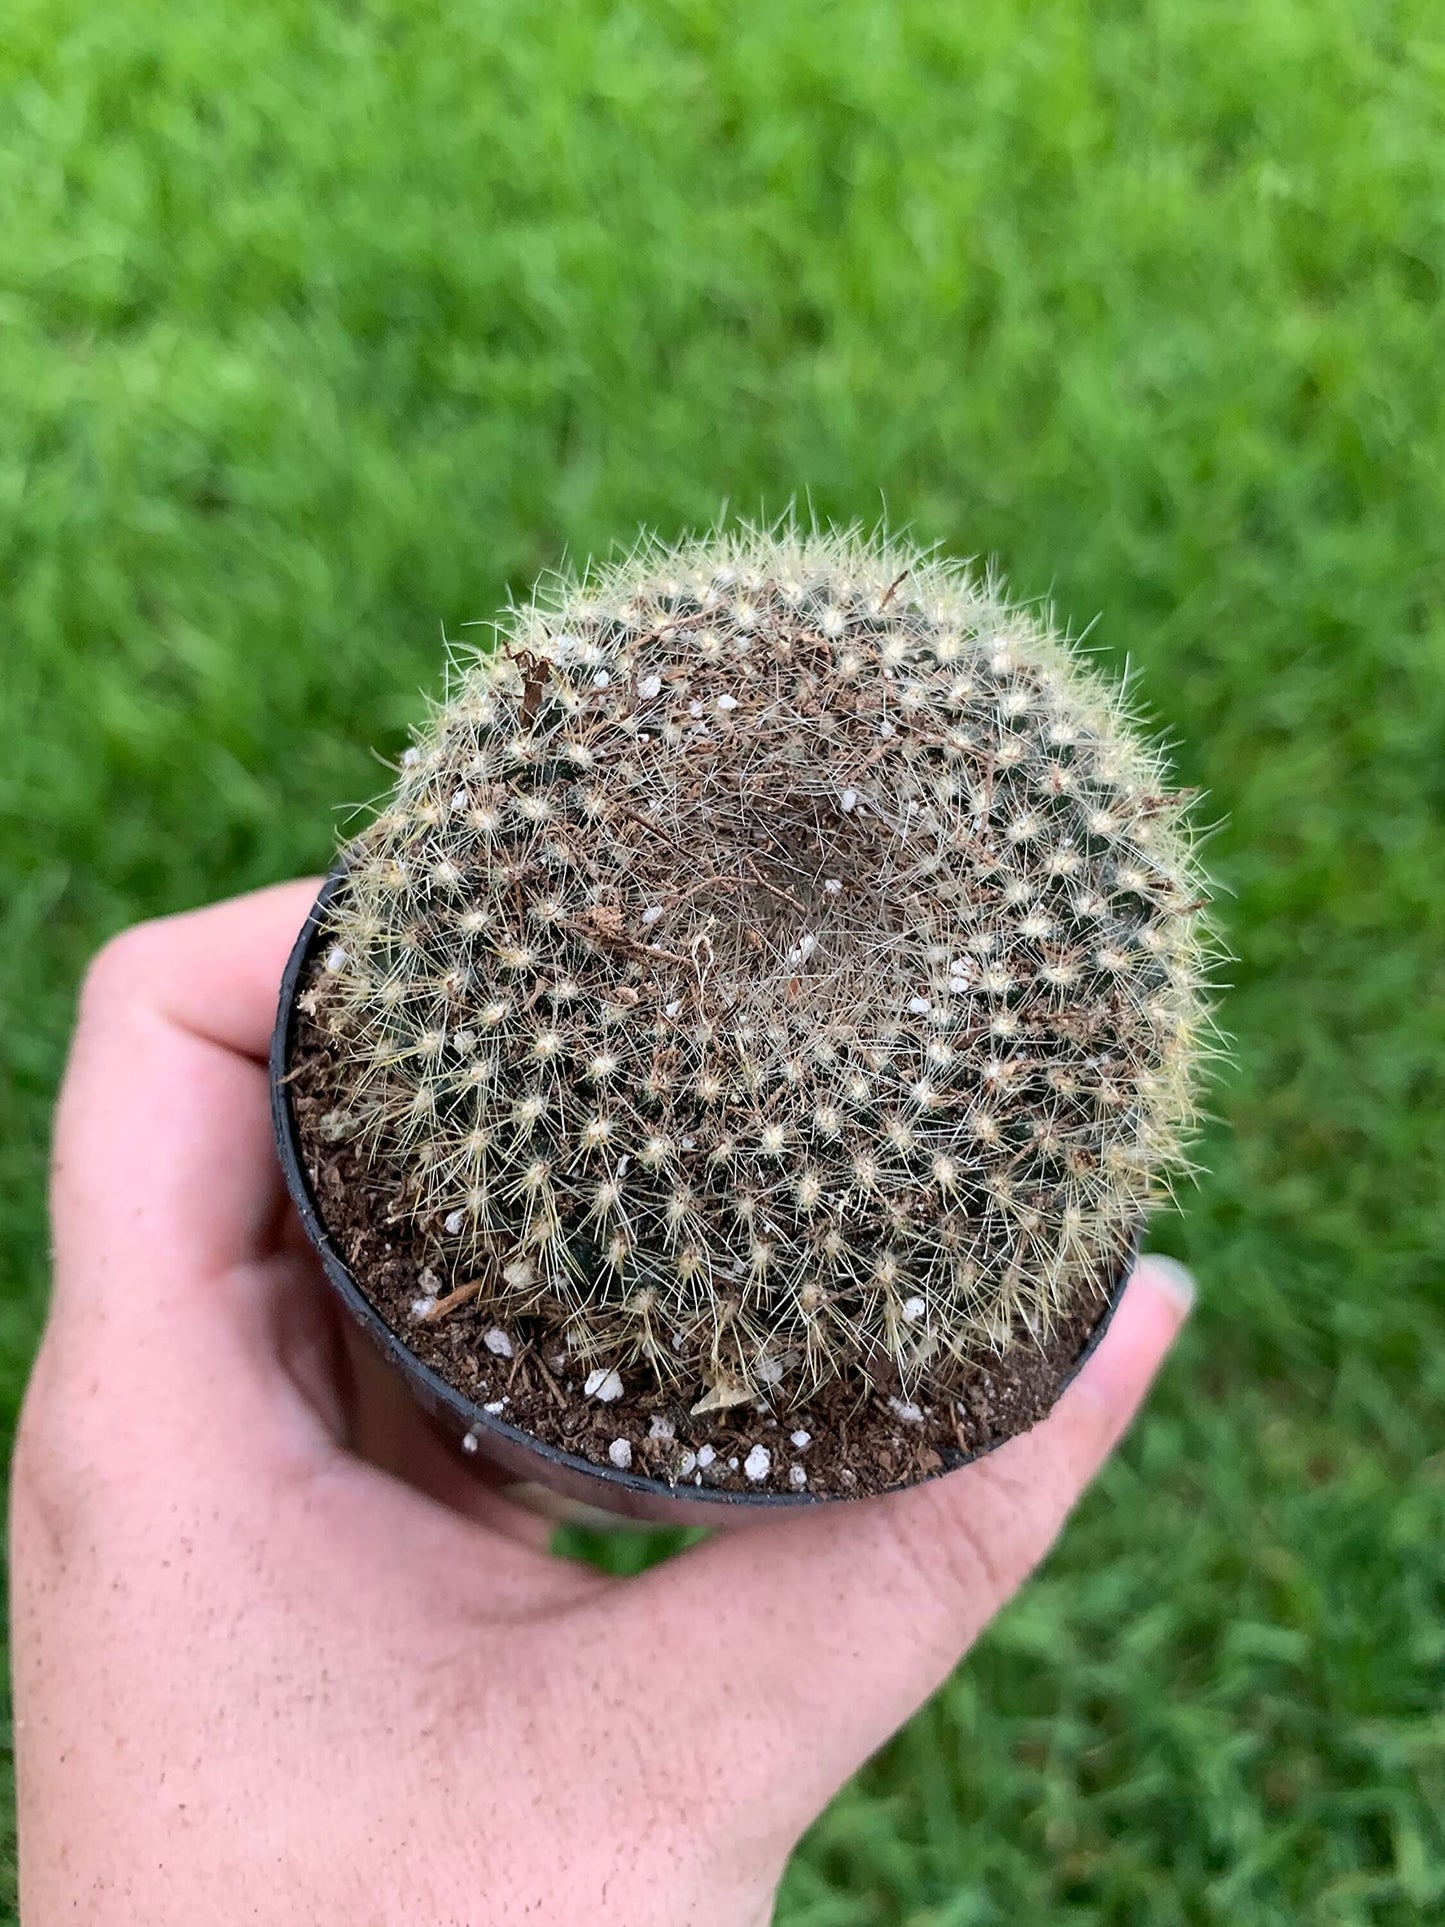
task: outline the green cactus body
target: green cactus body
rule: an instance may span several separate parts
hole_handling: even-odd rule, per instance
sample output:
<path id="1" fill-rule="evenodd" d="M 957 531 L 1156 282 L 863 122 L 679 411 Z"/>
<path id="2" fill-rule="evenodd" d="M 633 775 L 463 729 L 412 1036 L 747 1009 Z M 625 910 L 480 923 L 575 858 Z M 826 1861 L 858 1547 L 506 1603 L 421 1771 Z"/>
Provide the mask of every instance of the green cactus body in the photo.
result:
<path id="1" fill-rule="evenodd" d="M 1150 1205 L 1182 1167 L 1208 1029 L 1203 888 L 1184 808 L 1111 687 L 1062 639 L 958 568 L 846 537 L 750 532 L 650 551 L 510 612 L 493 650 L 456 664 L 448 694 L 405 757 L 391 801 L 353 848 L 316 1000 L 319 1018 L 343 1047 L 349 1088 L 340 1122 L 409 1202 L 444 1271 L 493 1318 L 547 1317 L 583 1360 L 648 1367 L 711 1406 L 766 1394 L 785 1403 L 842 1374 L 875 1384 L 944 1386 L 957 1360 L 1048 1331 L 1059 1314 L 1102 1292 Z"/>

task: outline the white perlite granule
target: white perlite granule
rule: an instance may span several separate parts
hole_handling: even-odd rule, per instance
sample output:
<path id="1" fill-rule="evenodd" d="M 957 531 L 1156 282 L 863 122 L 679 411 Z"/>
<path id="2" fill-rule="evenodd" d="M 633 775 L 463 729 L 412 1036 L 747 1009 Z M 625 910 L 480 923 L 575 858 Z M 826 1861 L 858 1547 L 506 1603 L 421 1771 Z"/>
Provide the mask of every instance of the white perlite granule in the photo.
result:
<path id="1" fill-rule="evenodd" d="M 505 1331 L 499 1328 L 492 1328 L 484 1334 L 483 1342 L 488 1351 L 497 1356 L 510 1359 L 515 1355 L 511 1339 Z"/>
<path id="2" fill-rule="evenodd" d="M 759 1482 L 767 1478 L 771 1470 L 771 1454 L 762 1444 L 756 1444 L 751 1449 L 743 1465 L 744 1476 L 751 1482 Z"/>
<path id="3" fill-rule="evenodd" d="M 796 1489 L 804 1489 L 807 1485 L 807 1473 L 801 1465 L 794 1465 L 789 1468 L 788 1477 L 790 1486 Z"/>
<path id="4" fill-rule="evenodd" d="M 623 1383 L 614 1368 L 598 1367 L 589 1373 L 584 1384 L 585 1395 L 605 1403 L 613 1402 L 623 1395 Z"/>
<path id="5" fill-rule="evenodd" d="M 790 1436 L 792 1445 L 800 1451 L 806 1448 L 811 1442 L 811 1435 L 807 1430 L 799 1429 L 792 1432 Z"/>
<path id="6" fill-rule="evenodd" d="M 632 1464 L 632 1447 L 626 1438 L 617 1438 L 608 1447 L 608 1457 L 613 1466 L 620 1470 L 629 1470 Z"/>

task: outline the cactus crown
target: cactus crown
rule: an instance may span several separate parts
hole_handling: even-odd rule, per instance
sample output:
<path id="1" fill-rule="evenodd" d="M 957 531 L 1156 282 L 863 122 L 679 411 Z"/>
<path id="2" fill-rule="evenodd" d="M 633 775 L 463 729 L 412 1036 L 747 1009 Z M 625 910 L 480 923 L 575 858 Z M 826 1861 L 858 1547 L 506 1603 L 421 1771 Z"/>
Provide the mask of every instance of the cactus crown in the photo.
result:
<path id="1" fill-rule="evenodd" d="M 317 1008 L 346 1060 L 343 1122 L 402 1193 L 453 1280 L 472 1281 L 487 1316 L 546 1315 L 583 1358 L 648 1362 L 663 1380 L 702 1389 L 701 1405 L 805 1391 L 843 1372 L 873 1383 L 943 1383 L 954 1360 L 1032 1333 L 1101 1290 L 1183 1153 L 1207 1022 L 1202 887 L 1182 799 L 1167 792 L 1160 755 L 1131 728 L 1120 699 L 1065 640 L 958 567 L 853 537 L 782 530 L 713 535 L 544 589 L 500 623 L 495 649 L 456 660 L 447 694 L 404 758 L 393 797 L 357 843 L 335 908 Z"/>

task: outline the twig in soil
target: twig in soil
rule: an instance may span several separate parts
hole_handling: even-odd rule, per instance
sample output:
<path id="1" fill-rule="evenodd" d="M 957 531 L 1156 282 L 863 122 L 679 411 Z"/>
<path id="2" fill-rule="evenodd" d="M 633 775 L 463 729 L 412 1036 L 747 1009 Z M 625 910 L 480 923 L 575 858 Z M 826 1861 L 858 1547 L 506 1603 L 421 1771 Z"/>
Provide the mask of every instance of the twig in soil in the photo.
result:
<path id="1" fill-rule="evenodd" d="M 420 1315 L 420 1323 L 435 1324 L 467 1302 L 478 1297 L 485 1285 L 485 1280 L 480 1278 L 465 1282 L 440 1299 L 427 1311 Z"/>
<path id="2" fill-rule="evenodd" d="M 762 871 L 749 852 L 745 854 L 745 861 L 755 880 L 765 891 L 781 900 L 806 917 L 808 913 L 805 905 L 795 896 L 769 879 Z"/>
<path id="3" fill-rule="evenodd" d="M 565 1408 L 567 1402 L 563 1393 L 546 1366 L 541 1356 L 537 1354 L 533 1361 L 555 1403 L 561 1408 Z"/>

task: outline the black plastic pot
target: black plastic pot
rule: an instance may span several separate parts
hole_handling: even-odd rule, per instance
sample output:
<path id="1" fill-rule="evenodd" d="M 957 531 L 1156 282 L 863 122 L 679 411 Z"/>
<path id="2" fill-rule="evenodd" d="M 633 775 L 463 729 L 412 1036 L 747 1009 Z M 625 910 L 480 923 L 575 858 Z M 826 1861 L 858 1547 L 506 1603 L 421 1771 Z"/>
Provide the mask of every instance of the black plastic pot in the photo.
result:
<path id="1" fill-rule="evenodd" d="M 839 1495 L 742 1492 L 669 1483 L 595 1463 L 555 1447 L 489 1413 L 418 1359 L 367 1299 L 334 1245 L 320 1216 L 302 1159 L 286 1077 L 292 1052 L 296 987 L 313 954 L 323 914 L 345 873 L 344 859 L 330 871 L 292 950 L 283 976 L 269 1062 L 273 1124 L 286 1185 L 327 1279 L 348 1313 L 394 1370 L 399 1382 L 467 1465 L 484 1461 L 521 1482 L 541 1487 L 573 1505 L 641 1524 L 711 1526 L 746 1523 L 823 1504 L 848 1502 Z M 1104 1312 L 1059 1390 L 1061 1394 L 1101 1339 L 1119 1301 L 1132 1264 L 1132 1256 L 1117 1276 Z M 950 1471 L 995 1448 L 991 1446 L 974 1453 L 943 1453 L 943 1471 Z"/>

